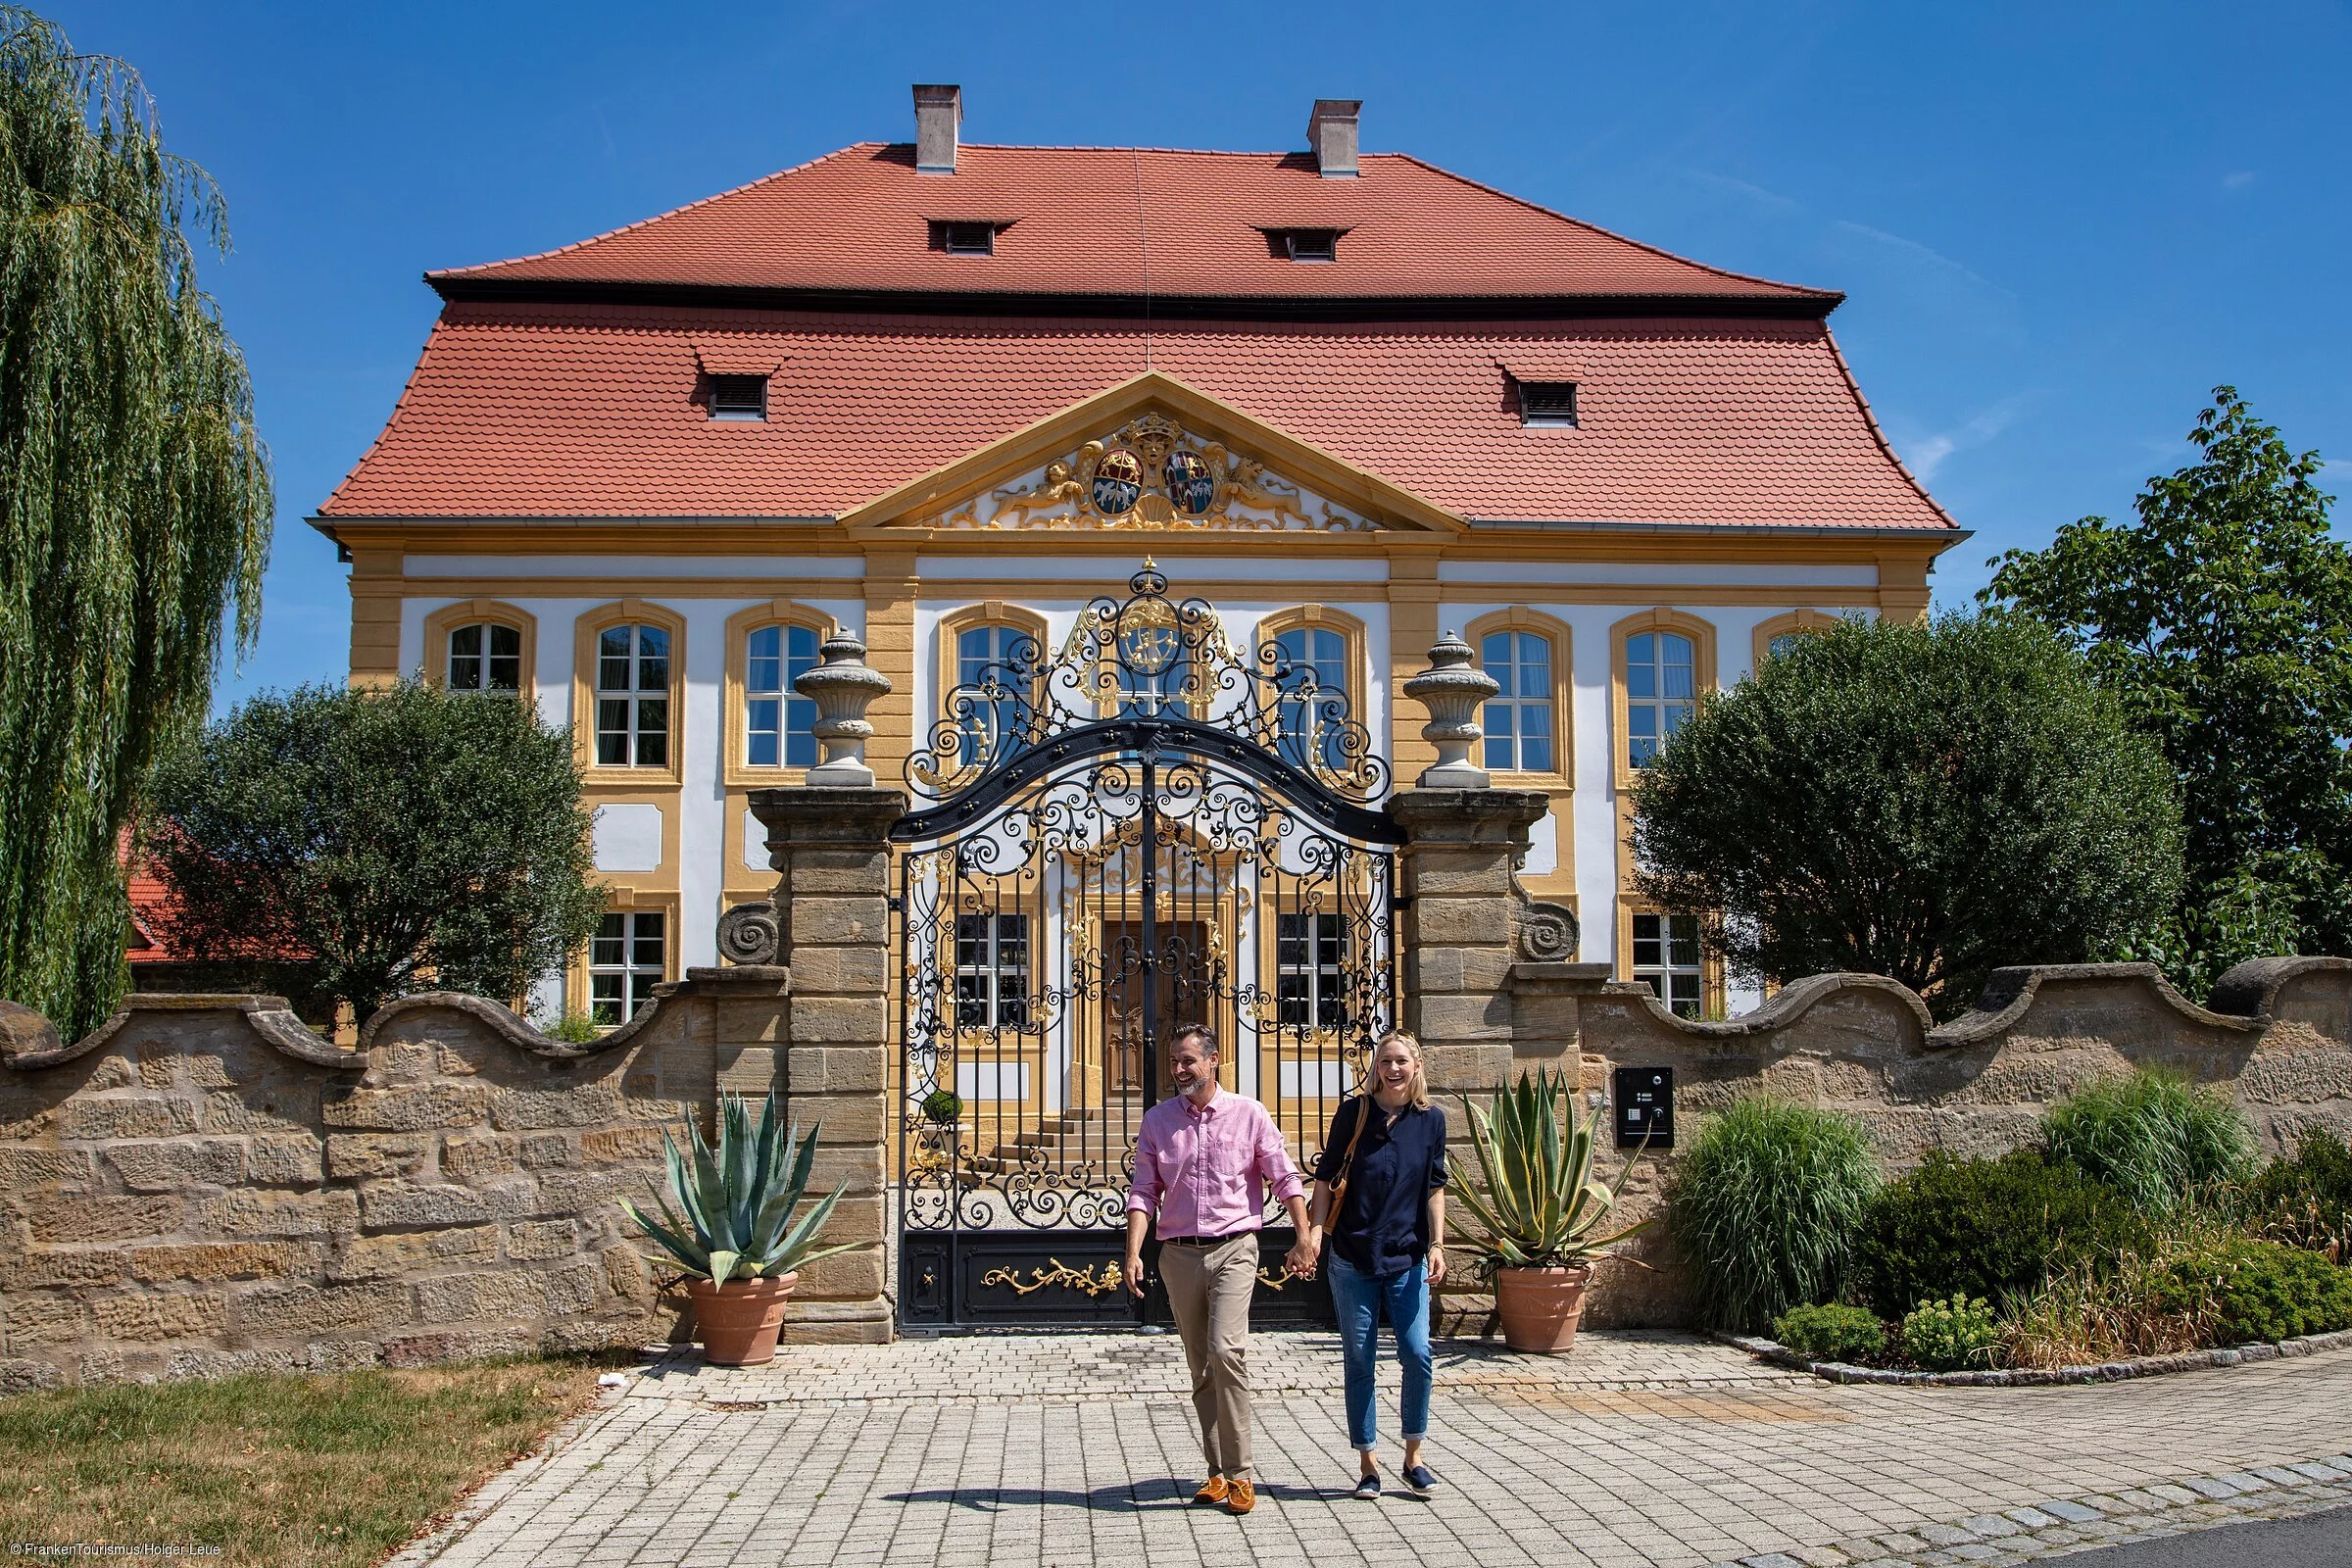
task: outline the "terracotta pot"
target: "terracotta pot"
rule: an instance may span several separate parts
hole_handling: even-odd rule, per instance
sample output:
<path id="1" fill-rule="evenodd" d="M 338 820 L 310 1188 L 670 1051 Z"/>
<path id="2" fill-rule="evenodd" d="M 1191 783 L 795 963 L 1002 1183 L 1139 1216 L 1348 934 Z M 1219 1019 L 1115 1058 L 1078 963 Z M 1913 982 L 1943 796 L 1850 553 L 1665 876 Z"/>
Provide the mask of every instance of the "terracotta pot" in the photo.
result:
<path id="1" fill-rule="evenodd" d="M 694 1305 L 697 1334 L 704 1346 L 707 1360 L 712 1364 L 733 1366 L 765 1364 L 773 1358 L 789 1294 L 797 1281 L 797 1272 L 773 1278 L 730 1281 L 720 1286 L 704 1279 L 691 1282 L 689 1293 Z"/>
<path id="2" fill-rule="evenodd" d="M 1496 1272 L 1496 1303 L 1506 1347 L 1517 1351 L 1551 1354 L 1564 1353 L 1572 1347 L 1584 1305 L 1584 1295 L 1592 1271 L 1589 1266 L 1544 1268 L 1499 1268 Z"/>

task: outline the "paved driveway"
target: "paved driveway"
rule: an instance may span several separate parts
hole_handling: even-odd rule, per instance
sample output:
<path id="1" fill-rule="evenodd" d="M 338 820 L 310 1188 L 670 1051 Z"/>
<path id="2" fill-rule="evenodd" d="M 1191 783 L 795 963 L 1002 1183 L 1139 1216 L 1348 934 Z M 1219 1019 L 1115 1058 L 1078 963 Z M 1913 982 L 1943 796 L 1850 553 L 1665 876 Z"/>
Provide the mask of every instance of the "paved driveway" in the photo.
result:
<path id="1" fill-rule="evenodd" d="M 403 1555 L 402 1564 L 935 1564 L 1389 1563 L 1671 1565 L 2002 1562 L 2234 1520 L 2309 1513 L 2352 1498 L 2352 1351 L 2095 1387 L 2002 1390 L 1828 1387 L 1682 1336 L 1594 1333 L 1562 1360 L 1442 1345 L 1431 1457 L 1447 1485 L 1433 1500 L 1349 1498 L 1354 1467 L 1340 1422 L 1338 1349 L 1330 1335 L 1295 1332 L 1253 1342 L 1260 1507 L 1241 1520 L 1184 1503 L 1200 1471 L 1178 1347 L 1168 1336 L 1072 1335 L 911 1341 L 884 1348 L 789 1347 L 769 1369 L 721 1371 L 675 1353 L 652 1361 L 551 1449 L 496 1479 L 453 1529 Z"/>

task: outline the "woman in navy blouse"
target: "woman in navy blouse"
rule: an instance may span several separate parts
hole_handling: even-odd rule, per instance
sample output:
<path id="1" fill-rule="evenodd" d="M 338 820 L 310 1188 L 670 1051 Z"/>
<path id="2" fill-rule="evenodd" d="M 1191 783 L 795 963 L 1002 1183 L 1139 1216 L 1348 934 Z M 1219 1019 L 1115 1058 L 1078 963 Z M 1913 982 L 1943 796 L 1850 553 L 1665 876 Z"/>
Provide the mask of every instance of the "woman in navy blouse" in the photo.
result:
<path id="1" fill-rule="evenodd" d="M 1411 1035 L 1393 1031 L 1374 1048 L 1372 1094 L 1344 1101 L 1334 1116 L 1314 1170 L 1309 1243 L 1318 1247 L 1328 1222 L 1330 1283 L 1344 1348 L 1347 1417 L 1361 1473 L 1353 1494 L 1377 1499 L 1382 1486 L 1376 1456 L 1375 1367 L 1379 1319 L 1388 1316 L 1403 1374 L 1400 1417 L 1405 1484 L 1424 1496 L 1437 1483 L 1422 1457 L 1431 1402 L 1433 1364 L 1429 1328 L 1430 1287 L 1445 1279 L 1446 1118 L 1428 1100 L 1419 1044 Z M 1346 1177 L 1339 1213 L 1331 1214 L 1333 1192 Z"/>

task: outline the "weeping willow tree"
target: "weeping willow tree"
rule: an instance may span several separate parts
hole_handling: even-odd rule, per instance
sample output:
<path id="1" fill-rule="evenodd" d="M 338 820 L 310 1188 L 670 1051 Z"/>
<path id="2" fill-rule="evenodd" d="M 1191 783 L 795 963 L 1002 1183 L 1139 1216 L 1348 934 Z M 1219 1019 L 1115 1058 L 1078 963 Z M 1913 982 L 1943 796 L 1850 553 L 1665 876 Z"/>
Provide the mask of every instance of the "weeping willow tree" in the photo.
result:
<path id="1" fill-rule="evenodd" d="M 118 850 L 154 758 L 201 725 L 232 605 L 240 653 L 256 633 L 272 507 L 266 453 L 255 432 L 247 367 L 195 277 L 198 246 L 226 251 L 221 203 L 209 175 L 164 150 L 152 103 L 132 71 L 118 61 L 76 55 L 55 26 L 23 9 L 0 9 L 0 996 L 42 1010 L 72 1039 L 102 1019 L 121 992 L 129 914 Z"/>

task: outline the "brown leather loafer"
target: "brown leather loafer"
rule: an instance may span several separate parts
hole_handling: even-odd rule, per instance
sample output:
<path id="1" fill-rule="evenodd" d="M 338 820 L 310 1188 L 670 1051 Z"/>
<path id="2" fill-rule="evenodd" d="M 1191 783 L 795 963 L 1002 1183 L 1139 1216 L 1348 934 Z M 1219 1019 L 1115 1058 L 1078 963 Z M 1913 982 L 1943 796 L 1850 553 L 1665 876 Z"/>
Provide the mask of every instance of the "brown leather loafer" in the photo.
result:
<path id="1" fill-rule="evenodd" d="M 1227 1484 L 1224 1505 L 1226 1512 L 1237 1516 L 1249 1513 L 1254 1506 L 1254 1484 L 1250 1478 L 1233 1478 Z"/>
<path id="2" fill-rule="evenodd" d="M 1229 1495 L 1229 1485 L 1225 1477 L 1218 1475 L 1211 1475 L 1197 1492 L 1192 1500 L 1197 1505 L 1212 1505 L 1226 1502 Z"/>

